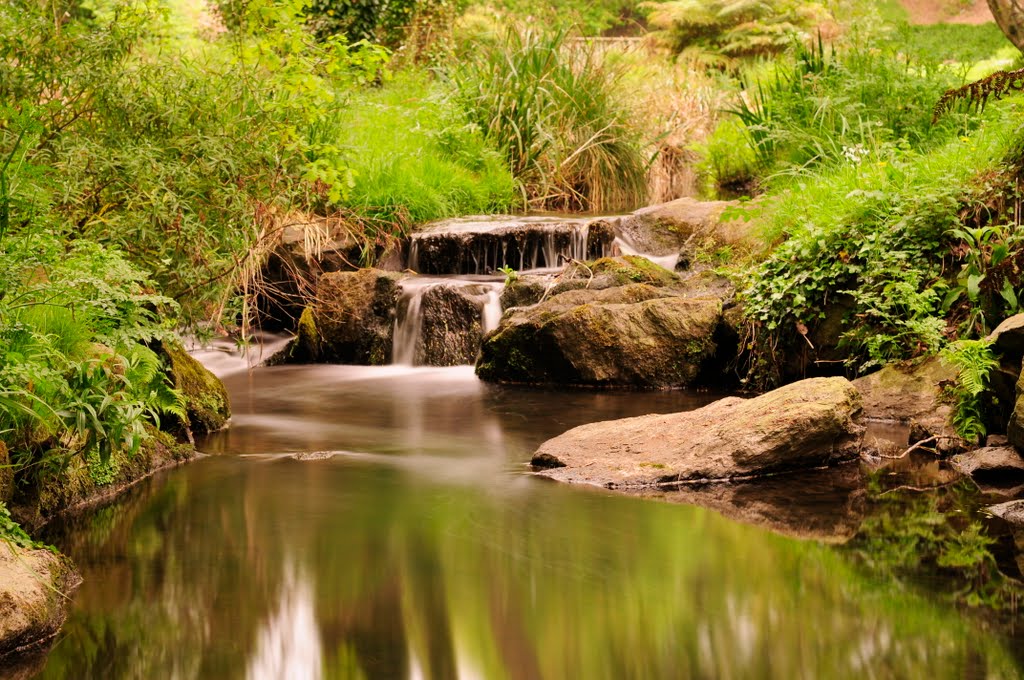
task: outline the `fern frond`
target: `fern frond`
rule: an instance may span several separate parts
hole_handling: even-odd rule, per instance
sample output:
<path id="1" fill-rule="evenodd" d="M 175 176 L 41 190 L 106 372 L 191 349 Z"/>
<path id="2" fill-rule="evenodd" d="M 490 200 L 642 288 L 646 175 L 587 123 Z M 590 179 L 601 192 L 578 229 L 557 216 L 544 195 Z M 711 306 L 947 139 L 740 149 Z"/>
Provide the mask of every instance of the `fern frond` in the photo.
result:
<path id="1" fill-rule="evenodd" d="M 1019 69 L 1012 71 L 999 71 L 979 80 L 967 84 L 959 88 L 948 90 L 942 95 L 936 104 L 933 113 L 932 123 L 935 124 L 941 116 L 950 111 L 959 102 L 967 102 L 968 106 L 974 106 L 978 111 L 982 111 L 990 98 L 998 99 L 1012 92 L 1024 90 L 1024 69 Z"/>

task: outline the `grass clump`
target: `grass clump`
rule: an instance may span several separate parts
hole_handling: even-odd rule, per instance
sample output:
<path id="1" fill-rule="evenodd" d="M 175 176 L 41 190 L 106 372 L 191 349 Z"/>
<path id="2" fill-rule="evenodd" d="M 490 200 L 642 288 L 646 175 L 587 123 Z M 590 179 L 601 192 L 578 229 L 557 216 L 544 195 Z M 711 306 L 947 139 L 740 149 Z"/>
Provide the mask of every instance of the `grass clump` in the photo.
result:
<path id="1" fill-rule="evenodd" d="M 405 72 L 381 87 L 356 93 L 342 118 L 340 143 L 348 150 L 354 180 L 344 205 L 356 213 L 408 225 L 451 216 L 509 211 L 521 203 L 513 177 L 502 154 L 488 142 L 480 129 L 468 120 L 446 87 L 414 72 Z"/>
<path id="2" fill-rule="evenodd" d="M 639 135 L 629 122 L 628 109 L 615 90 L 620 73 L 600 60 L 597 54 L 585 45 L 567 46 L 565 32 L 543 33 L 528 30 L 522 33 L 510 30 L 502 43 L 485 49 L 455 72 L 455 83 L 470 118 L 504 154 L 531 208 L 544 210 L 599 211 L 634 208 L 644 200 L 646 181 L 646 160 L 642 155 Z"/>

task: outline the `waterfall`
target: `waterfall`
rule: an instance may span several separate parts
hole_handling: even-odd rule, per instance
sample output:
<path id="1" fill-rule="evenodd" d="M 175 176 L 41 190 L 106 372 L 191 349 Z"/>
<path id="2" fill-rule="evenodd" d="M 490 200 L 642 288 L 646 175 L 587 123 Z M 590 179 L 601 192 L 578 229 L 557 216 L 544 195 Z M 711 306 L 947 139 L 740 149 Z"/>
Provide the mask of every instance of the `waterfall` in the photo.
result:
<path id="1" fill-rule="evenodd" d="M 412 285 L 408 280 L 402 283 L 402 293 L 397 304 L 395 326 L 393 337 L 392 364 L 414 366 L 417 343 L 421 334 L 423 321 L 422 308 L 423 293 L 433 284 Z"/>
<path id="2" fill-rule="evenodd" d="M 493 288 L 487 291 L 487 296 L 481 314 L 481 325 L 484 335 L 494 330 L 498 327 L 502 314 L 502 309 L 500 299 L 500 288 Z"/>
<path id="3" fill-rule="evenodd" d="M 440 288 L 448 288 L 475 308 L 474 316 L 447 319 L 444 325 L 446 332 L 466 339 L 465 330 L 478 322 L 481 336 L 497 328 L 502 313 L 500 295 L 504 285 L 502 281 L 455 278 L 413 277 L 401 281 L 401 291 L 396 310 L 392 349 L 392 364 L 412 366 L 432 362 L 430 357 L 423 357 L 424 320 L 432 308 L 434 316 L 438 315 L 437 299 L 432 296 L 430 302 L 424 303 L 430 291 Z M 442 313 L 451 312 L 449 308 L 441 307 Z M 466 342 L 478 343 L 479 339 L 475 338 Z"/>
<path id="4" fill-rule="evenodd" d="M 438 223 L 412 235 L 409 248 L 408 267 L 423 275 L 492 275 L 506 266 L 521 271 L 558 268 L 569 259 L 584 261 L 606 256 L 612 251 L 613 230 L 604 222 L 599 229 L 593 219 L 524 217 L 488 220 L 476 219 L 457 219 Z"/>

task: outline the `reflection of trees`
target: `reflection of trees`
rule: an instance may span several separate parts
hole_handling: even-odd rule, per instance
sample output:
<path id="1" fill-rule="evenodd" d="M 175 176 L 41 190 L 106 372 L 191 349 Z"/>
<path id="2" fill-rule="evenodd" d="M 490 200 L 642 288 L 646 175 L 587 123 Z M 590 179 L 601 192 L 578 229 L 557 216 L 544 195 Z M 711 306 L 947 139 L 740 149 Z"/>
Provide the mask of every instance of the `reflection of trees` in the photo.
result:
<path id="1" fill-rule="evenodd" d="M 86 578 L 65 637 L 52 654 L 45 676 L 93 678 L 156 677 L 241 677 L 256 649 L 260 628 L 280 609 L 288 555 L 307 578 L 316 609 L 325 678 L 407 678 L 415 667 L 424 678 L 453 678 L 472 670 L 487 678 L 772 677 L 958 677 L 982 667 L 995 676 L 1018 674 L 1003 645 L 948 608 L 936 606 L 888 581 L 869 578 L 845 553 L 813 543 L 795 541 L 731 522 L 702 509 L 640 501 L 525 480 L 492 490 L 428 483 L 395 467 L 338 461 L 259 463 L 209 459 L 176 473 L 111 509 L 95 514 L 62 543 L 83 567 Z"/>

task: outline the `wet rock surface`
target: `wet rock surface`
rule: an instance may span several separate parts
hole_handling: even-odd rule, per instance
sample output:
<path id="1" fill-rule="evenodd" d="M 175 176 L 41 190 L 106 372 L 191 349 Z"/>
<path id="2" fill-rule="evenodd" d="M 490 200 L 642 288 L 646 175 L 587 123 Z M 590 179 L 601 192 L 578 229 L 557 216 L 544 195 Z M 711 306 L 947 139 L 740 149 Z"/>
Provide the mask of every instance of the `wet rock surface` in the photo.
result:
<path id="1" fill-rule="evenodd" d="M 714 371 L 716 384 L 722 384 L 722 363 L 717 355 L 735 357 L 736 334 L 726 318 L 735 291 L 731 281 L 708 271 L 680 277 L 643 258 L 626 256 L 570 265 L 554 281 L 522 276 L 508 284 L 501 298 L 507 310 L 496 332 L 485 338 L 476 370 L 482 379 L 495 382 L 642 387 L 674 387 L 692 385 L 698 377 Z"/>
<path id="2" fill-rule="evenodd" d="M 410 238 L 408 266 L 415 273 L 431 275 L 490 274 L 508 266 L 516 271 L 557 267 L 571 260 L 585 261 L 609 255 L 615 237 L 613 223 L 604 218 L 530 217 L 493 216 L 450 219 L 426 225 Z"/>
<path id="3" fill-rule="evenodd" d="M 483 286 L 442 284 L 426 287 L 418 304 L 421 317 L 418 321 L 407 320 L 420 325 L 412 330 L 413 336 L 406 341 L 416 343 L 410 350 L 409 362 L 414 365 L 447 366 L 471 364 L 475 361 L 479 348 L 482 331 L 482 313 L 489 289 Z M 400 317 L 397 324 L 400 333 L 405 320 Z M 407 306 L 404 313 L 411 313 Z"/>
<path id="4" fill-rule="evenodd" d="M 904 423 L 910 425 L 910 436 L 908 444 L 934 437 L 938 438 L 935 443 L 940 453 L 948 455 L 965 450 L 970 446 L 957 436 L 950 423 L 952 408 L 943 395 L 943 388 L 954 383 L 956 378 L 956 369 L 946 364 L 938 357 L 931 357 L 921 362 L 890 365 L 872 374 L 856 379 L 853 383 L 861 393 L 863 400 L 863 415 L 864 419 Z"/>
<path id="5" fill-rule="evenodd" d="M 984 481 L 997 481 L 1009 484 L 1024 480 L 1024 458 L 1012 447 L 1007 446 L 997 447 L 993 446 L 981 448 L 953 456 L 949 462 L 952 467 L 963 474 Z"/>
<path id="6" fill-rule="evenodd" d="M 548 477 L 567 482 L 595 484 L 613 488 L 648 487 L 679 482 L 747 478 L 832 464 L 858 456 L 863 430 L 854 420 L 860 412 L 860 396 L 854 385 L 842 378 L 819 378 L 801 381 L 751 399 L 727 397 L 695 411 L 613 420 L 580 426 L 544 443 L 533 456 L 532 464 Z"/>

